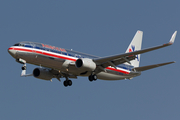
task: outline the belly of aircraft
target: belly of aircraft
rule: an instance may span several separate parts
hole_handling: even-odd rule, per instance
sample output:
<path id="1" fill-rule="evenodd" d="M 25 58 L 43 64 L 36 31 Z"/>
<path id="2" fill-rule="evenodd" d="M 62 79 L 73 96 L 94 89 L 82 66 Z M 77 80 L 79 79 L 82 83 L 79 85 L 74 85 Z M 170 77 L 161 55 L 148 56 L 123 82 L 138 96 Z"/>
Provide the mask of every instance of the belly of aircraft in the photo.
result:
<path id="1" fill-rule="evenodd" d="M 125 75 L 119 75 L 106 72 L 101 72 L 97 74 L 98 79 L 107 80 L 119 80 L 128 79 L 132 77 Z"/>
<path id="2" fill-rule="evenodd" d="M 17 55 L 17 57 L 23 59 L 27 61 L 25 62 L 32 64 L 40 66 L 54 69 L 59 70 L 63 72 L 68 72 L 75 75 L 82 76 L 88 76 L 92 73 L 91 72 L 87 72 L 85 71 L 83 75 L 82 72 L 83 71 L 78 71 L 78 69 L 74 66 L 68 66 L 68 68 L 67 69 L 62 67 L 64 62 L 66 61 L 63 59 L 56 58 L 50 57 L 43 55 L 32 53 L 22 52 L 18 52 Z M 98 79 L 107 80 L 117 80 L 128 79 L 132 77 L 132 76 L 127 75 L 123 74 L 119 74 L 118 72 L 106 71 L 108 72 L 101 72 L 97 74 Z"/>

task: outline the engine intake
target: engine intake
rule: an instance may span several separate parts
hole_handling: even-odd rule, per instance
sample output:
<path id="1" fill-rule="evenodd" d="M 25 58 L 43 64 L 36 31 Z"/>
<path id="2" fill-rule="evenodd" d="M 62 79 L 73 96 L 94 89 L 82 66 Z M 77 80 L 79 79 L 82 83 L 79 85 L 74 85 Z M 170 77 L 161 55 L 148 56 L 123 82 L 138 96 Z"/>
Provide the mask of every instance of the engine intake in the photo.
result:
<path id="1" fill-rule="evenodd" d="M 91 60 L 93 59 L 83 58 L 79 58 L 81 59 L 77 59 L 75 63 L 76 67 L 82 70 L 87 71 L 94 71 L 96 68 L 96 64 Z"/>
<path id="2" fill-rule="evenodd" d="M 33 71 L 33 76 L 40 79 L 47 80 L 51 80 L 53 78 L 53 74 L 50 72 L 49 71 L 49 70 L 42 68 L 35 68 Z"/>

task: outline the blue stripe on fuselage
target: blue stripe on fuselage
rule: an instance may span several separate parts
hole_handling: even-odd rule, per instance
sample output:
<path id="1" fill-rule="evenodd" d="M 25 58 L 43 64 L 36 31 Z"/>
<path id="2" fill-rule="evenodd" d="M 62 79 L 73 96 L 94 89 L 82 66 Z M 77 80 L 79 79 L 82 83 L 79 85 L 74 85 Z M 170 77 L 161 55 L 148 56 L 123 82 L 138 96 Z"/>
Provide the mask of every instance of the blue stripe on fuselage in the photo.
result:
<path id="1" fill-rule="evenodd" d="M 66 51 L 60 51 L 56 49 L 52 49 L 48 48 L 42 46 L 42 44 L 33 42 L 31 42 L 31 44 L 23 42 L 21 42 L 25 44 L 24 47 L 37 49 L 40 50 L 50 51 L 51 52 L 61 54 L 72 57 L 81 58 L 89 58 L 93 59 L 94 58 L 98 58 L 98 56 L 91 55 L 79 52 L 66 49 L 64 50 Z M 127 70 L 132 71 L 130 70 L 134 67 L 126 64 L 121 64 L 117 66 L 117 67 Z M 59 47 L 54 47 L 57 48 Z"/>

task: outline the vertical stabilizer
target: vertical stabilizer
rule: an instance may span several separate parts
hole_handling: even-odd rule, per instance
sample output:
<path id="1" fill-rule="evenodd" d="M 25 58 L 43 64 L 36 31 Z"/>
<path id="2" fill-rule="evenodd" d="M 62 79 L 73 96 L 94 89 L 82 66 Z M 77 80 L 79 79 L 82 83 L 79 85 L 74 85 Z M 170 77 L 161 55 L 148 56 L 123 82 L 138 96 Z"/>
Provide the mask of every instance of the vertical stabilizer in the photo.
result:
<path id="1" fill-rule="evenodd" d="M 126 53 L 131 52 L 132 52 L 136 51 L 141 50 L 142 41 L 143 33 L 143 32 L 138 30 L 135 35 L 133 39 L 128 47 L 126 51 Z M 138 56 L 137 54 L 135 60 L 130 61 L 131 65 L 135 67 L 139 67 L 140 59 L 140 53 Z M 128 64 L 130 63 L 126 63 L 124 64 Z"/>

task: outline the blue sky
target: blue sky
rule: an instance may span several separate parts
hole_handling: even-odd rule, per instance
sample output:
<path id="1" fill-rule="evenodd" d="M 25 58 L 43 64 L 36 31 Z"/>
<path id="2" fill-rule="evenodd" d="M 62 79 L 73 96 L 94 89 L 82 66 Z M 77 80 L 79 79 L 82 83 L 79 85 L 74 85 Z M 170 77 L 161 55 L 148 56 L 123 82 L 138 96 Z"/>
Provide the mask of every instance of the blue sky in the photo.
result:
<path id="1" fill-rule="evenodd" d="M 173 119 L 177 120 L 180 119 L 180 104 L 179 102 L 180 98 L 179 94 L 180 88 L 179 73 L 180 59 L 178 47 L 180 43 L 178 32 L 174 46 L 172 46 L 141 55 L 141 66 L 172 61 L 176 61 L 176 63 L 141 73 L 142 75 L 131 80 L 112 81 L 114 82 L 100 80 L 90 83 L 86 77 L 80 77 L 77 79 L 72 79 L 73 86 L 65 88 L 62 83 L 55 79 L 51 82 L 40 80 L 33 77 L 28 77 L 24 78 L 20 77 L 21 69 L 22 65 L 18 63 L 8 54 L 7 49 L 12 45 L 21 41 L 31 41 L 44 43 L 100 56 L 106 56 L 120 53 L 124 53 L 137 30 L 141 30 L 144 32 L 142 48 L 158 45 L 168 42 L 171 36 L 175 30 L 180 31 L 180 19 L 179 15 L 180 9 L 179 5 L 180 1 L 176 0 L 167 1 L 161 0 L 152 1 L 136 0 L 137 1 L 129 0 L 93 0 L 89 1 L 85 0 L 33 0 L 29 1 L 19 0 L 0 1 L 0 20 L 1 60 L 0 107 L 0 120 L 10 120 L 14 119 L 23 120 L 37 120 L 41 119 L 46 120 L 52 119 L 57 120 L 68 120 L 72 119 L 77 120 L 84 119 L 89 120 L 96 119 L 111 120 L 109 119 L 142 120 L 157 120 L 161 119 L 166 120 Z M 31 73 L 36 66 L 28 64 L 28 68 L 27 72 Z"/>

